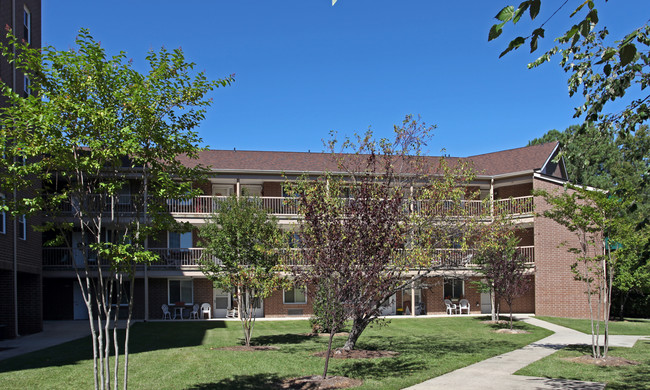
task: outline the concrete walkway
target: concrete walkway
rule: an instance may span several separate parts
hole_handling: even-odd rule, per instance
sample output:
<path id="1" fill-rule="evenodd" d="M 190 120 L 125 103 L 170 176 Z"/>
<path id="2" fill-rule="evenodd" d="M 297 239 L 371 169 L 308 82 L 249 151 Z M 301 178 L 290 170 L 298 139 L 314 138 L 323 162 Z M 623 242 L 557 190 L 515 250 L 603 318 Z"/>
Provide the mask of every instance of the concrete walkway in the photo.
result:
<path id="1" fill-rule="evenodd" d="M 584 344 L 591 345 L 591 335 L 586 334 L 531 317 L 521 317 L 518 318 L 532 325 L 552 330 L 554 334 L 522 348 L 488 359 L 429 380 L 417 385 L 407 388 L 415 390 L 438 389 L 497 389 L 501 390 L 516 389 L 579 389 L 583 390 L 604 389 L 605 384 L 601 383 L 558 379 L 554 379 L 513 375 L 518 370 L 532 363 L 545 357 L 570 344 Z M 625 347 L 632 347 L 637 340 L 645 336 L 626 336 L 612 335 L 610 339 L 610 346 Z"/>
<path id="2" fill-rule="evenodd" d="M 76 320 L 72 321 L 43 321 L 43 331 L 35 334 L 23 336 L 14 339 L 0 340 L 0 361 L 9 358 L 57 345 L 84 337 L 90 335 L 90 329 L 88 320 Z M 118 321 L 118 328 L 125 328 L 125 321 Z"/>

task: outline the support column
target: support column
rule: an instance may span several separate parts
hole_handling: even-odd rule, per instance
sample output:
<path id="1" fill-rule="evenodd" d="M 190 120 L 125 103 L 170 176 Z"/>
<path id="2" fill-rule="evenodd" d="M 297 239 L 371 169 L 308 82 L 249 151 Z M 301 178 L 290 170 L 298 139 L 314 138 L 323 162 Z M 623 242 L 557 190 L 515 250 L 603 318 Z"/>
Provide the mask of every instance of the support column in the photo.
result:
<path id="1" fill-rule="evenodd" d="M 237 178 L 236 185 L 236 196 L 238 199 L 241 195 L 241 189 L 240 180 L 241 179 Z"/>
<path id="2" fill-rule="evenodd" d="M 416 307 L 415 300 L 415 288 L 413 284 L 411 286 L 411 315 L 414 316 L 416 315 L 415 308 Z"/>
<path id="3" fill-rule="evenodd" d="M 490 203 L 490 215 L 493 220 L 494 218 L 494 180 L 492 177 L 490 184 L 490 191 L 489 195 Z"/>

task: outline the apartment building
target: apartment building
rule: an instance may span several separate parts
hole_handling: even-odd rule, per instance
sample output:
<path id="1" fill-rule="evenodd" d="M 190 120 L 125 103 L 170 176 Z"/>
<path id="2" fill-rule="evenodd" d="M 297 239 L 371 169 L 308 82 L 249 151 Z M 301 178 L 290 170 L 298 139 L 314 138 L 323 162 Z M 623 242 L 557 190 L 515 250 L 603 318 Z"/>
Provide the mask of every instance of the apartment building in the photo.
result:
<path id="1" fill-rule="evenodd" d="M 517 299 L 513 311 L 567 317 L 587 317 L 586 297 L 581 284 L 574 280 L 570 268 L 575 258 L 558 245 L 563 242 L 573 243 L 574 237 L 559 225 L 535 214 L 548 206 L 530 194 L 535 189 L 562 189 L 568 178 L 562 160 L 554 161 L 559 151 L 557 143 L 538 145 L 462 158 L 449 158 L 450 161 L 471 161 L 478 174 L 470 186 L 481 194 L 479 200 L 467 200 L 466 208 L 479 210 L 481 200 L 490 199 L 495 208 L 504 212 L 515 222 L 520 240 L 518 250 L 527 260 L 532 287 L 526 295 Z M 295 229 L 300 222 L 296 200 L 285 189 L 285 182 L 306 175 L 317 177 L 337 170 L 337 165 L 330 154 L 282 152 L 206 150 L 200 153 L 198 161 L 184 161 L 187 165 L 199 163 L 211 167 L 209 182 L 197 184 L 204 195 L 184 200 L 166 199 L 167 211 L 178 220 L 200 227 L 226 196 L 247 194 L 260 197 L 261 203 L 276 216 L 285 229 Z M 187 319 L 191 305 L 209 303 L 213 318 L 225 317 L 233 306 L 233 294 L 213 287 L 199 269 L 198 261 L 202 253 L 195 230 L 186 233 L 171 232 L 149 239 L 149 249 L 161 256 L 158 263 L 138 268 L 134 289 L 134 315 L 136 319 L 154 320 L 163 318 L 162 305 L 168 305 L 177 316 L 182 313 Z M 471 305 L 471 312 L 490 312 L 489 296 L 479 292 L 473 282 L 481 279 L 474 266 L 461 260 L 471 258 L 471 249 L 439 248 L 446 259 L 454 259 L 454 266 L 433 273 L 418 285 L 395 294 L 385 305 L 383 314 L 443 314 L 447 311 L 443 299 L 467 298 Z M 43 311 L 45 319 L 84 319 L 87 314 L 75 276 L 73 262 L 81 261 L 74 248 L 43 247 L 42 251 Z M 304 289 L 278 290 L 272 296 L 260 302 L 257 311 L 257 316 L 278 317 L 312 314 L 310 298 Z M 129 210 L 128 189 L 121 197 L 119 209 L 126 214 Z M 432 165 L 437 163 L 438 157 L 427 157 Z M 183 308 L 176 307 L 179 302 L 184 303 Z"/>
<path id="2" fill-rule="evenodd" d="M 0 219 L 0 337 L 13 337 L 42 331 L 42 291 L 41 234 L 31 227 L 41 225 L 38 217 L 20 215 L 14 218 L 10 213 L 1 211 Z M 37 0 L 0 0 L 0 26 L 11 28 L 16 36 L 34 47 L 41 47 L 41 2 Z M 17 93 L 26 96 L 29 92 L 29 79 L 21 72 L 3 58 L 0 58 L 0 78 Z M 14 199 L 23 197 L 25 193 L 14 189 L 0 187 L 0 201 L 10 203 Z M 7 43 L 4 31 L 0 38 L 2 42 Z M 0 100 L 0 105 L 8 104 L 5 100 Z"/>

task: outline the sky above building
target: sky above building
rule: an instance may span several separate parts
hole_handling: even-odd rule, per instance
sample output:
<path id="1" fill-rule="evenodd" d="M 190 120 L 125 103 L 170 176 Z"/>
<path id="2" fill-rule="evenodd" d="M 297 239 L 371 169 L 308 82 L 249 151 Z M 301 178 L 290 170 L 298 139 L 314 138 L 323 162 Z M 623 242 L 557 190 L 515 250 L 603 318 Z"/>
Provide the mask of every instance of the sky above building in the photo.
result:
<path id="1" fill-rule="evenodd" d="M 393 125 L 400 123 L 406 114 L 420 115 L 425 123 L 438 126 L 427 149 L 428 154 L 446 153 L 455 156 L 474 155 L 523 146 L 550 129 L 561 130 L 579 121 L 571 117 L 578 100 L 568 98 L 565 72 L 554 61 L 531 71 L 525 66 L 552 44 L 553 38 L 576 22 L 566 17 L 581 1 L 570 1 L 546 26 L 547 36 L 537 53 L 530 55 L 526 46 L 500 59 L 499 54 L 513 36 L 529 34 L 531 24 L 508 26 L 502 38 L 488 43 L 488 32 L 499 9 L 511 3 L 506 1 L 340 0 L 333 7 L 330 0 L 224 0 L 200 1 L 136 0 L 89 1 L 43 0 L 43 43 L 64 50 L 72 47 L 79 28 L 88 28 L 110 55 L 124 50 L 140 72 L 146 70 L 145 56 L 149 50 L 182 48 L 188 60 L 214 80 L 234 73 L 236 83 L 210 93 L 214 101 L 198 130 L 206 145 L 213 149 L 292 151 L 322 151 L 331 131 L 337 132 L 340 138 L 371 129 L 380 137 L 392 137 Z M 644 24 L 650 16 L 649 0 L 611 0 L 606 3 L 598 0 L 601 24 L 608 27 L 613 37 Z M 544 1 L 538 24 L 547 19 L 561 1 Z"/>

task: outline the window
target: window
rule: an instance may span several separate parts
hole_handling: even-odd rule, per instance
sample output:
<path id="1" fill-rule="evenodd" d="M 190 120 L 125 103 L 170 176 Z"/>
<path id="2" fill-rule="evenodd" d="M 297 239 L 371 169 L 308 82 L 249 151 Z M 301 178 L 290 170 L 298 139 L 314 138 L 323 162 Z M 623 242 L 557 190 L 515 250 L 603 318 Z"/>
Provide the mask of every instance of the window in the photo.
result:
<path id="1" fill-rule="evenodd" d="M 284 290 L 284 304 L 306 304 L 307 302 L 306 287 L 298 287 L 294 286 L 293 288 L 288 290 Z"/>
<path id="2" fill-rule="evenodd" d="M 186 232 L 182 233 L 176 232 L 168 232 L 168 248 L 178 249 L 183 248 L 192 248 L 192 232 Z"/>
<path id="3" fill-rule="evenodd" d="M 461 279 L 445 279 L 444 286 L 444 299 L 460 299 L 464 294 L 464 281 Z"/>
<path id="4" fill-rule="evenodd" d="M 6 213 L 4 209 L 0 211 L 0 234 L 5 234 L 6 232 Z M 5 203 L 5 196 L 4 194 L 0 194 L 0 207 L 4 207 Z"/>
<path id="5" fill-rule="evenodd" d="M 18 238 L 22 240 L 26 240 L 26 219 L 24 214 L 18 218 L 18 230 L 17 235 L 18 233 Z"/>
<path id="6" fill-rule="evenodd" d="M 31 87 L 30 89 L 31 82 L 28 76 L 25 75 L 24 78 L 24 92 L 23 97 L 27 98 L 27 97 L 31 95 Z"/>
<path id="7" fill-rule="evenodd" d="M 24 35 L 24 39 L 27 43 L 31 44 L 31 13 L 27 7 L 26 5 L 24 8 L 24 18 L 23 22 L 24 26 L 24 32 L 23 30 Z"/>
<path id="8" fill-rule="evenodd" d="M 183 302 L 186 304 L 193 304 L 193 279 L 168 279 L 168 304 L 174 304 L 177 302 Z"/>

